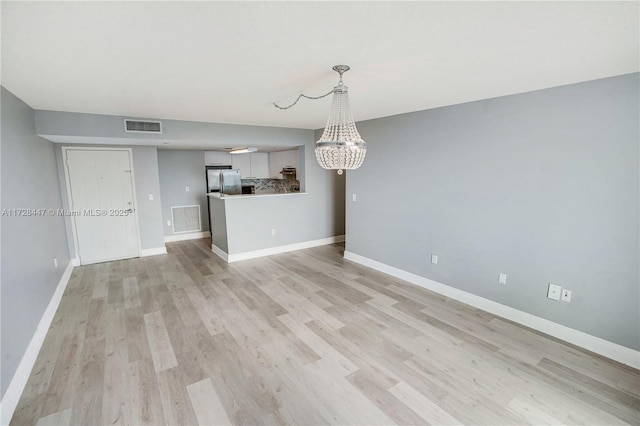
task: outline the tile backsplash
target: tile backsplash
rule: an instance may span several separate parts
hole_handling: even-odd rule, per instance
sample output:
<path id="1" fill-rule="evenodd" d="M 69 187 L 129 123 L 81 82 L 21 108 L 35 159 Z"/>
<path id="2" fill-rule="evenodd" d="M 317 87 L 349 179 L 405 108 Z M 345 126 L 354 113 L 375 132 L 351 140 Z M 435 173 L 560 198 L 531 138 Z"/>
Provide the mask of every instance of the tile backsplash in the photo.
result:
<path id="1" fill-rule="evenodd" d="M 254 185 L 256 190 L 256 191 L 261 190 L 275 189 L 278 185 L 279 179 L 241 179 L 242 185 Z"/>
<path id="2" fill-rule="evenodd" d="M 280 193 L 295 192 L 299 192 L 299 181 L 286 180 L 280 179 L 242 179 L 241 181 L 242 185 L 254 185 L 255 187 L 256 193 L 261 192 L 271 192 Z"/>

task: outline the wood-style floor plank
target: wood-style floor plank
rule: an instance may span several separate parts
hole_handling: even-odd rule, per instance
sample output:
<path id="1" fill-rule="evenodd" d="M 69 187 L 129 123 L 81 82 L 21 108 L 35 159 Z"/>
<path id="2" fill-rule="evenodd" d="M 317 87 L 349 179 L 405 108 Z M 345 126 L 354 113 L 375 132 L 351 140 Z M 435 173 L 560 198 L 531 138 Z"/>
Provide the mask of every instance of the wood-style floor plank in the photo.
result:
<path id="1" fill-rule="evenodd" d="M 615 362 L 434 293 L 342 259 L 343 246 L 337 244 L 228 264 L 211 253 L 209 239 L 168 243 L 167 255 L 125 260 L 75 268 L 13 418 L 11 425 L 120 424 L 124 425 L 297 424 L 303 425 L 476 424 L 506 425 L 547 424 L 640 424 L 640 371 Z"/>
<path id="2" fill-rule="evenodd" d="M 144 318 L 154 367 L 156 372 L 158 372 L 178 366 L 172 344 L 161 313 L 157 311 L 144 315 Z"/>
<path id="3" fill-rule="evenodd" d="M 203 425 L 223 425 L 232 424 L 217 393 L 210 379 L 208 378 L 199 382 L 187 386 L 188 393 L 197 418 L 198 424 Z"/>

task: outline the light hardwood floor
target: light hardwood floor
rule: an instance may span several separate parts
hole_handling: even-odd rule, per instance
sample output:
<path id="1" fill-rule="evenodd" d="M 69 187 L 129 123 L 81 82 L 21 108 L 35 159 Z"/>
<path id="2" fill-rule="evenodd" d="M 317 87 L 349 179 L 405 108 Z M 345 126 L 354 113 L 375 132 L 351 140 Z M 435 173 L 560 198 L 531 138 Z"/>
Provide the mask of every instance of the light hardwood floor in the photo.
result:
<path id="1" fill-rule="evenodd" d="M 640 372 L 383 274 L 343 260 L 341 245 L 326 246 L 227 265 L 209 251 L 210 239 L 167 244 L 169 255 L 76 267 L 12 421 L 12 425 L 191 424 L 364 424 L 640 424 Z"/>

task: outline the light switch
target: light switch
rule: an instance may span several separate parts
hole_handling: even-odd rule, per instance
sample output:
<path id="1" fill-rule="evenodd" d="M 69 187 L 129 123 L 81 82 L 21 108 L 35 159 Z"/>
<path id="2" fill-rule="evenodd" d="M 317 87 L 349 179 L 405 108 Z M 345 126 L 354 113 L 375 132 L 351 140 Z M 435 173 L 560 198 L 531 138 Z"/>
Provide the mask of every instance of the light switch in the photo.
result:
<path id="1" fill-rule="evenodd" d="M 154 197 L 152 193 L 149 193 L 148 195 L 148 199 L 149 201 L 153 201 Z"/>
<path id="2" fill-rule="evenodd" d="M 431 263 L 433 264 L 437 264 L 438 262 L 438 256 L 433 254 L 431 256 Z"/>
<path id="3" fill-rule="evenodd" d="M 185 186 L 185 190 L 186 192 L 190 192 L 190 187 L 189 186 Z"/>
<path id="4" fill-rule="evenodd" d="M 508 275 L 504 273 L 500 273 L 499 276 L 499 283 L 502 284 L 506 284 L 507 276 Z"/>
<path id="5" fill-rule="evenodd" d="M 548 292 L 548 293 L 547 297 L 554 300 L 560 300 L 562 287 L 561 286 L 549 283 Z"/>
<path id="6" fill-rule="evenodd" d="M 352 201 L 355 202 L 357 201 L 357 198 L 355 193 L 353 194 L 352 195 Z"/>

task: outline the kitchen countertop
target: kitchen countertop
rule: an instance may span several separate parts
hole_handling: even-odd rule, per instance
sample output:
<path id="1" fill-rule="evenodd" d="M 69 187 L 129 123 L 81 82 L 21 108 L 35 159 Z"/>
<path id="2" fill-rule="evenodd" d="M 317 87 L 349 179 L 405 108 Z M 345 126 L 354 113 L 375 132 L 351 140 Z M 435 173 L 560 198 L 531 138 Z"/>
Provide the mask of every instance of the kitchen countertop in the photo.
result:
<path id="1" fill-rule="evenodd" d="M 270 193 L 252 194 L 248 194 L 226 195 L 221 197 L 220 193 L 208 193 L 207 195 L 210 197 L 224 200 L 225 199 L 242 199 L 266 197 L 285 196 L 306 195 L 306 192 L 291 192 L 289 193 Z"/>

